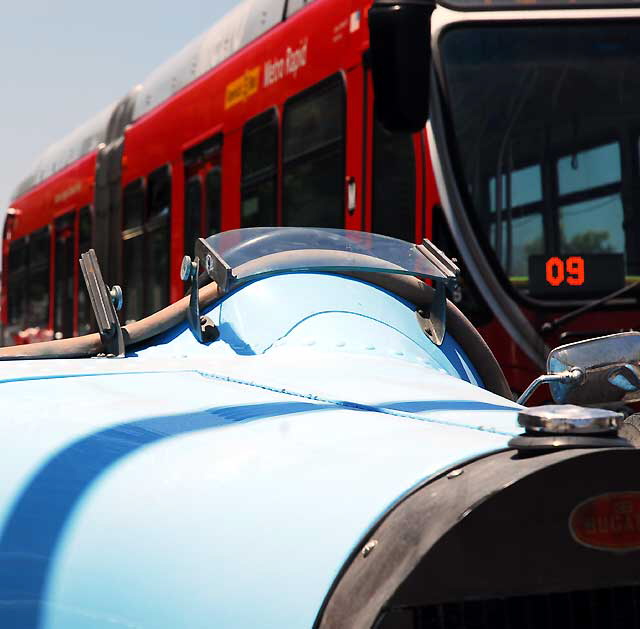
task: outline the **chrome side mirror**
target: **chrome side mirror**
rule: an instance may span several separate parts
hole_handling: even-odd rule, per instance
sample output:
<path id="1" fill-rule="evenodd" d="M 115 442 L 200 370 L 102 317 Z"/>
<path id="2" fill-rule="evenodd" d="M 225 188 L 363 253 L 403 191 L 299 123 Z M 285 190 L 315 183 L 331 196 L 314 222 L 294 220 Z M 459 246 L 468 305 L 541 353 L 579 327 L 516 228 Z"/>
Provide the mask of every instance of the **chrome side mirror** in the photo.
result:
<path id="1" fill-rule="evenodd" d="M 541 384 L 548 383 L 555 403 L 563 404 L 589 405 L 611 403 L 627 403 L 640 401 L 640 332 L 627 332 L 578 342 L 561 346 L 551 351 L 547 360 L 547 374 L 535 380 L 517 401 L 522 405 Z"/>
<path id="2" fill-rule="evenodd" d="M 549 355 L 547 362 L 548 373 L 555 374 L 574 368 L 584 371 L 584 378 L 579 387 L 557 382 L 550 384 L 552 396 L 558 403 L 593 404 L 640 401 L 640 332 L 628 332 L 574 343 L 556 348 Z"/>

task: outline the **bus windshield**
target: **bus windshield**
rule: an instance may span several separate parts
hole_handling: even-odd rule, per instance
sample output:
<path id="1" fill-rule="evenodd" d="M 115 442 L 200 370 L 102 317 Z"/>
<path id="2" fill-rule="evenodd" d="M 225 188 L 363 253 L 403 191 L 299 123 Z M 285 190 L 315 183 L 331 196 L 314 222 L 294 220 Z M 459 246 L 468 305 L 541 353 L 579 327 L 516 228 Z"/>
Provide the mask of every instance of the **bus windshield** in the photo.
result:
<path id="1" fill-rule="evenodd" d="M 458 184 L 469 205 L 467 209 L 489 254 L 493 256 L 514 287 L 526 296 L 555 299 L 605 294 L 635 280 L 640 273 L 640 162 L 640 23 L 601 21 L 595 23 L 529 24 L 459 25 L 444 32 L 440 41 L 447 113 L 453 130 L 450 138 Z"/>

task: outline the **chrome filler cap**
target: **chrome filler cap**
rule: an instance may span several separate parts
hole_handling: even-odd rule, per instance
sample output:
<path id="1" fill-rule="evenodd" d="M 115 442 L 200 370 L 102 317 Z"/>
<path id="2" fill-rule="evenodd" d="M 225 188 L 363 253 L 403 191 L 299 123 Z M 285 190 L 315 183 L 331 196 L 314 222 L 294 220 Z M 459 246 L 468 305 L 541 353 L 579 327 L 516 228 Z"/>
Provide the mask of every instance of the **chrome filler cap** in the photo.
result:
<path id="1" fill-rule="evenodd" d="M 525 428 L 528 433 L 569 435 L 567 434 L 584 435 L 617 432 L 624 420 L 623 414 L 608 410 L 595 408 L 588 408 L 575 405 L 567 404 L 563 405 L 546 405 L 521 409 L 519 413 L 518 420 L 519 425 Z"/>

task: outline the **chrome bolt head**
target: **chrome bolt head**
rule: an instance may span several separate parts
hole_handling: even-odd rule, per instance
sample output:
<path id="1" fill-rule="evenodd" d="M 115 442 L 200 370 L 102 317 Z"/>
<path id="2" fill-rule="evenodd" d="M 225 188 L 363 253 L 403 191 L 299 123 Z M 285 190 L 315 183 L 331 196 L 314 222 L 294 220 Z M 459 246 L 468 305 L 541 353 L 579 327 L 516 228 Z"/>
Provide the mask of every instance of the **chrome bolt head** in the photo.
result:
<path id="1" fill-rule="evenodd" d="M 362 548 L 361 553 L 364 558 L 366 558 L 375 548 L 378 544 L 378 540 L 374 539 L 372 539 Z"/>
<path id="2" fill-rule="evenodd" d="M 116 311 L 121 311 L 123 304 L 123 293 L 122 288 L 118 285 L 114 285 L 110 290 L 110 296 L 113 304 Z"/>
<path id="3" fill-rule="evenodd" d="M 183 281 L 187 281 L 191 279 L 192 267 L 192 261 L 189 255 L 185 255 L 182 260 L 180 271 L 180 277 Z"/>

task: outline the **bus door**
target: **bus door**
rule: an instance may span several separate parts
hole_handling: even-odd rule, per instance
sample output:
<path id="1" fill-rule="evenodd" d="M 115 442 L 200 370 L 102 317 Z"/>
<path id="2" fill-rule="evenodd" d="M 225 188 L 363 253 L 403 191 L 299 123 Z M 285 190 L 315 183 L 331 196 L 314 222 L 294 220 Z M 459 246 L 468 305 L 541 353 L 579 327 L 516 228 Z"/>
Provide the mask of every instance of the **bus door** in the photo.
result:
<path id="1" fill-rule="evenodd" d="M 424 210 L 425 204 L 425 143 L 424 133 L 390 133 L 379 123 L 375 115 L 371 72 L 370 68 L 366 68 L 364 87 L 364 103 L 363 120 L 366 127 L 363 153 L 366 158 L 363 167 L 365 183 L 364 226 L 366 230 L 394 237 L 411 242 L 419 242 L 423 236 L 431 234 L 425 222 Z"/>
<path id="2" fill-rule="evenodd" d="M 221 166 L 223 135 L 218 133 L 184 152 L 185 187 L 184 208 L 184 253 L 193 256 L 195 240 L 199 237 L 207 237 L 220 231 L 221 219 L 221 201 L 222 179 Z"/>
<path id="3" fill-rule="evenodd" d="M 8 258 L 8 265 L 3 271 L 7 276 L 8 300 L 8 314 L 7 321 L 8 325 L 7 344 L 14 344 L 17 339 L 16 334 L 25 327 L 27 316 L 28 257 L 28 250 L 27 241 L 25 237 L 15 240 L 10 244 Z"/>
<path id="4" fill-rule="evenodd" d="M 75 212 L 71 211 L 57 218 L 54 225 L 55 231 L 55 282 L 54 305 L 54 338 L 67 338 L 73 336 L 74 328 L 74 317 L 76 274 Z"/>

